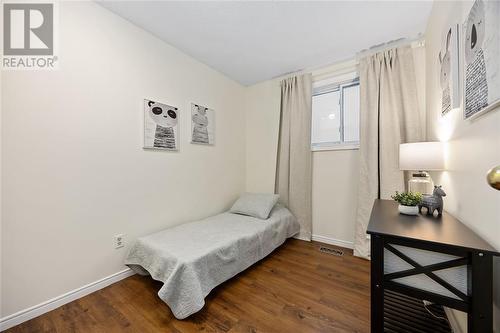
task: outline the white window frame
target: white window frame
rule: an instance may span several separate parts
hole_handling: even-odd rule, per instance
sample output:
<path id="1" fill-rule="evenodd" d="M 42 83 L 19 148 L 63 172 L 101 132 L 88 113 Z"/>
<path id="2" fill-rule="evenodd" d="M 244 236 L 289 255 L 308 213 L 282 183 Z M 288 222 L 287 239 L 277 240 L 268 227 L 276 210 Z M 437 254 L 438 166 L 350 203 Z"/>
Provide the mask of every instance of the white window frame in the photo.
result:
<path id="1" fill-rule="evenodd" d="M 328 142 L 317 144 L 312 144 L 312 136 L 311 139 L 311 151 L 320 151 L 343 150 L 355 150 L 359 149 L 359 141 L 344 141 L 344 117 L 343 88 L 359 85 L 359 78 L 354 70 L 353 72 L 346 75 L 342 75 L 339 77 L 320 81 L 314 84 L 312 97 L 319 95 L 329 93 L 336 91 L 342 91 L 339 102 L 340 106 L 340 142 Z"/>

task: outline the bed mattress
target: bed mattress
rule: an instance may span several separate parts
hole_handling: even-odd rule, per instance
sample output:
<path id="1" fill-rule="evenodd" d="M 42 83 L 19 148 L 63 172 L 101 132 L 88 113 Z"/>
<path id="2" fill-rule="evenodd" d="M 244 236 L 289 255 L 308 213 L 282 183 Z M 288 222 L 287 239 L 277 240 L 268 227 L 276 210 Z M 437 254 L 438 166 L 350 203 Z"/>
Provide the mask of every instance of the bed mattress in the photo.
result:
<path id="1" fill-rule="evenodd" d="M 204 299 L 213 288 L 237 274 L 268 255 L 288 238 L 299 232 L 299 225 L 295 218 L 287 208 L 277 205 L 272 211 L 269 218 L 265 220 L 228 212 L 198 221 L 184 224 L 139 238 L 131 248 L 125 263 L 138 274 L 145 275 L 150 274 L 152 278 L 164 283 L 157 295 L 168 305 L 176 318 L 183 319 L 200 310 L 205 304 Z"/>

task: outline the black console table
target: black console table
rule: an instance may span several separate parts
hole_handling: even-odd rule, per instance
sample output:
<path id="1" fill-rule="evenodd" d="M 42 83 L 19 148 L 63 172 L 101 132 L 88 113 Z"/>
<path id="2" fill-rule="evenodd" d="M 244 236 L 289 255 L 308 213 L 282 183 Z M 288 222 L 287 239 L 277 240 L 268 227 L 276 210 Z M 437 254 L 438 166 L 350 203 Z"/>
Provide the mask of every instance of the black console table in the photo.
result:
<path id="1" fill-rule="evenodd" d="M 399 214 L 396 202 L 389 200 L 375 200 L 367 232 L 371 237 L 371 333 L 384 333 L 384 290 L 390 290 L 416 298 L 429 301 L 468 313 L 468 333 L 487 333 L 492 332 L 493 320 L 493 256 L 500 256 L 499 252 L 457 219 L 445 212 L 440 218 L 423 215 L 409 216 Z M 458 258 L 430 265 L 422 265 L 397 249 L 398 246 L 435 252 L 456 256 Z M 455 297 L 440 294 L 420 289 L 393 280 L 420 274 L 424 274 L 454 295 Z M 439 270 L 466 265 L 467 269 L 467 293 L 464 293 L 447 281 L 438 276 L 435 272 Z M 411 266 L 412 268 L 390 273 L 384 273 L 384 251 L 389 251 Z"/>

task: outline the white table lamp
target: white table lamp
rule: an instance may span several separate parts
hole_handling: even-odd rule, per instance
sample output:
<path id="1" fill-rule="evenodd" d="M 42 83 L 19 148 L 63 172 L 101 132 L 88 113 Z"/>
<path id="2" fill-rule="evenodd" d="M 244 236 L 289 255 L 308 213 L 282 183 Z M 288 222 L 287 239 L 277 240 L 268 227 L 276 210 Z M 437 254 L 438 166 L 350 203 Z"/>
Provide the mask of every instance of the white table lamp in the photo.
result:
<path id="1" fill-rule="evenodd" d="M 416 143 L 412 143 L 400 144 L 399 155 L 399 166 L 401 170 L 418 171 L 413 173 L 411 178 L 408 183 L 408 190 L 412 192 L 419 192 L 423 194 L 432 194 L 433 186 L 432 180 L 427 171 L 431 171 L 444 170 L 445 166 L 444 157 L 444 145 L 440 142 L 420 142 Z"/>

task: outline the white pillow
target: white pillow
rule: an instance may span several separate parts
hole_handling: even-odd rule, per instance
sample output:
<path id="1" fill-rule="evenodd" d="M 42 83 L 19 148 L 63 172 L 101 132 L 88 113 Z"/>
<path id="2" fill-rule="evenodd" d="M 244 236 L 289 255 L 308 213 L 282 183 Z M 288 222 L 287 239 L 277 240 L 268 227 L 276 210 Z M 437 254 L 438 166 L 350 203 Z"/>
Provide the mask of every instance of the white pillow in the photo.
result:
<path id="1" fill-rule="evenodd" d="M 230 210 L 231 213 L 234 213 L 251 216 L 262 219 L 267 219 L 271 211 L 277 202 L 279 198 L 279 194 L 257 193 L 243 193 L 237 201 L 233 205 Z"/>

